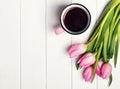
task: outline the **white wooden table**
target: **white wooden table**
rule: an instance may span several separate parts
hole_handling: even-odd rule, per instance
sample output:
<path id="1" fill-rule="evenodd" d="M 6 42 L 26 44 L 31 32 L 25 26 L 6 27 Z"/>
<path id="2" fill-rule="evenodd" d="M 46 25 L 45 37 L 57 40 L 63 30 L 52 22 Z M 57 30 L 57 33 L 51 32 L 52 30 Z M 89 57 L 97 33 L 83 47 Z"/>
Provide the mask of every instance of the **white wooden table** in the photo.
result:
<path id="1" fill-rule="evenodd" d="M 66 49 L 72 44 L 70 43 L 82 42 L 86 42 L 99 15 L 106 4 L 109 0 L 72 0 L 74 1 L 68 0 L 0 0 L 0 89 L 115 89 L 113 88 L 119 89 L 120 87 L 120 59 L 119 61 L 116 69 L 113 69 L 113 77 L 114 79 L 112 84 L 111 87 L 107 87 L 108 81 L 109 80 L 104 80 L 100 78 L 96 77 L 93 83 L 87 83 L 83 80 L 82 75 L 82 71 L 78 71 L 76 70 L 74 60 L 71 60 L 68 55 Z M 59 16 L 60 8 L 71 3 L 74 2 L 80 3 L 86 6 L 89 10 L 92 16 L 92 19 L 91 24 L 88 30 L 84 33 L 80 35 L 74 36 L 69 35 L 71 34 L 65 33 L 58 36 L 55 35 L 54 30 L 57 25 L 59 25 Z"/>

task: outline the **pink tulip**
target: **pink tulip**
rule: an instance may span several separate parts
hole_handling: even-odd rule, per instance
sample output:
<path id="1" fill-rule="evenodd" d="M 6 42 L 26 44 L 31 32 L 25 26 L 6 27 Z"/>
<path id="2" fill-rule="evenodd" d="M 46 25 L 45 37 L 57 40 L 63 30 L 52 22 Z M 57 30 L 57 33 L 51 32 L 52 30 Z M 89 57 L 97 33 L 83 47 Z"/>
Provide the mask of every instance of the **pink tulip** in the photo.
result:
<path id="1" fill-rule="evenodd" d="M 60 26 L 56 29 L 55 30 L 56 35 L 58 35 L 64 32 L 63 28 Z"/>
<path id="2" fill-rule="evenodd" d="M 101 76 L 101 70 L 103 63 L 103 61 L 99 61 L 98 63 L 97 70 L 96 71 L 97 75 Z"/>
<path id="3" fill-rule="evenodd" d="M 111 64 L 107 63 L 108 64 L 103 64 L 102 68 L 101 69 L 101 77 L 104 79 L 108 79 L 109 78 L 112 71 L 112 67 Z"/>
<path id="4" fill-rule="evenodd" d="M 82 54 L 86 51 L 87 47 L 85 44 L 73 44 L 68 51 L 68 53 L 70 57 L 71 58 L 76 57 Z"/>
<path id="5" fill-rule="evenodd" d="M 94 70 L 92 66 L 90 66 L 86 68 L 85 69 L 83 72 L 83 77 L 87 83 L 88 82 L 91 81 L 93 76 Z"/>
<path id="6" fill-rule="evenodd" d="M 95 55 L 91 53 L 86 53 L 88 54 L 83 55 L 78 61 L 77 63 L 82 67 L 86 68 L 87 67 L 93 64 L 94 64 L 95 60 Z"/>

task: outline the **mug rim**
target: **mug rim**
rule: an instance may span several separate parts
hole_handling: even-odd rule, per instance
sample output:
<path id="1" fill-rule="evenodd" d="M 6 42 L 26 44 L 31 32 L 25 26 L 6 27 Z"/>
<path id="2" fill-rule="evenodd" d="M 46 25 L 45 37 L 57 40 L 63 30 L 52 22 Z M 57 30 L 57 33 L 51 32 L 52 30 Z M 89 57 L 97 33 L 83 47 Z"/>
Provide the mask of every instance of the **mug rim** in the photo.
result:
<path id="1" fill-rule="evenodd" d="M 84 5 L 77 3 L 74 3 L 70 4 L 64 7 L 62 12 L 60 16 L 60 23 L 62 27 L 64 30 L 65 31 L 70 34 L 75 35 L 81 34 L 82 33 L 86 31 L 90 25 L 91 21 L 91 16 L 90 12 Z M 83 30 L 82 28 L 82 30 L 77 32 L 73 32 L 68 29 L 68 30 L 63 26 L 62 21 L 63 23 L 62 15 L 66 13 L 62 13 L 68 8 L 69 10 L 68 6 L 69 7 L 73 5 L 77 5 L 82 7 L 82 11 L 83 9 L 86 13 L 88 18 L 87 24 Z"/>

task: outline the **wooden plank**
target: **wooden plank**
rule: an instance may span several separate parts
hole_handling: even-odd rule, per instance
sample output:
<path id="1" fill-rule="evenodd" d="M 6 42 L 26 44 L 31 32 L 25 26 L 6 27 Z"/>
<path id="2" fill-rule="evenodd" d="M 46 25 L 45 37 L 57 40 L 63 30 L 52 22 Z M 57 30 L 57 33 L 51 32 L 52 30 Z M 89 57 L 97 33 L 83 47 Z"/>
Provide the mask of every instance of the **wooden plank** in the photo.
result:
<path id="1" fill-rule="evenodd" d="M 46 81 L 45 64 L 46 60 L 45 59 L 45 0 L 21 0 L 21 88 L 24 89 L 45 89 L 46 85 Z"/>
<path id="2" fill-rule="evenodd" d="M 91 23 L 87 31 L 79 35 L 73 35 L 72 38 L 72 44 L 77 43 L 85 43 L 90 35 L 90 34 L 92 31 L 92 29 L 96 21 L 96 6 L 97 8 L 96 4 L 96 0 L 73 0 L 73 3 L 79 3 L 87 7 L 91 14 Z M 96 80 L 97 82 L 96 77 L 93 83 L 92 84 L 84 81 L 83 77 L 82 76 L 83 69 L 77 71 L 75 65 L 75 61 L 77 60 L 74 60 L 72 64 L 72 72 L 73 70 L 72 75 L 72 81 L 73 79 L 72 83 L 73 81 L 72 85 L 73 83 L 72 87 L 74 87 L 71 89 L 89 89 L 87 88 L 92 89 L 96 89 L 97 88 L 97 84 Z"/>
<path id="3" fill-rule="evenodd" d="M 20 12 L 19 14 L 20 10 L 19 0 L 0 0 L 0 89 L 20 89 Z"/>
<path id="4" fill-rule="evenodd" d="M 57 25 L 59 25 L 59 22 L 61 10 L 64 6 L 70 3 L 70 0 L 47 0 L 47 30 L 46 28 L 47 32 L 47 89 L 71 89 L 71 61 L 68 56 L 67 51 L 68 48 L 71 42 L 71 36 L 68 34 L 66 32 L 60 35 L 59 36 L 55 35 L 54 31 Z"/>
<path id="5" fill-rule="evenodd" d="M 109 62 L 112 64 L 113 70 L 112 75 L 113 73 L 113 81 L 110 87 L 108 87 L 108 81 L 110 80 L 106 79 L 108 80 L 103 80 L 103 79 L 99 77 L 98 80 L 98 89 L 110 89 L 119 88 L 120 86 L 120 74 L 119 76 L 120 70 L 119 71 L 120 67 L 120 61 L 119 59 L 118 62 L 117 66 L 115 69 L 113 63 L 115 62 L 112 60 Z M 98 8 L 97 12 L 97 16 L 99 16 L 105 6 L 108 2 L 109 1 L 111 0 L 107 0 L 103 1 L 97 0 L 97 4 Z M 120 56 L 119 57 L 118 55 L 118 60 L 120 57 Z M 119 51 L 119 56 L 120 54 L 120 53 Z"/>

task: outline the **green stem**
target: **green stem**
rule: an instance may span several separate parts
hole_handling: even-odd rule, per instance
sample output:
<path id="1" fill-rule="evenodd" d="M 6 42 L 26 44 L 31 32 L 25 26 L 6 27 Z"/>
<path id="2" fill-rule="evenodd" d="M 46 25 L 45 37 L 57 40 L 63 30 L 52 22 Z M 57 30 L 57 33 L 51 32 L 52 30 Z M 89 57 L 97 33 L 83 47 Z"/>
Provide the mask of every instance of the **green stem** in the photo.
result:
<path id="1" fill-rule="evenodd" d="M 95 42 L 97 38 L 97 34 L 94 38 L 86 43 L 87 47 L 87 51 L 92 52 Z"/>
<path id="2" fill-rule="evenodd" d="M 96 39 L 96 43 L 94 47 L 95 48 L 99 47 L 100 44 L 103 39 L 105 31 L 106 31 L 106 27 L 107 29 L 112 19 L 114 12 L 114 8 L 111 8 L 106 15 L 100 25 L 100 27 L 97 40 Z"/>
<path id="3" fill-rule="evenodd" d="M 108 55 L 107 50 L 107 46 L 109 35 L 109 27 L 108 27 L 105 33 L 103 43 L 103 58 L 104 62 L 107 62 L 107 53 Z"/>
<path id="4" fill-rule="evenodd" d="M 109 51 L 108 50 L 109 54 L 109 58 L 112 58 L 114 53 L 114 49 L 116 42 L 117 33 L 119 29 L 117 31 L 116 27 L 119 25 L 120 15 L 119 15 L 114 25 L 114 28 L 112 29 L 114 29 L 112 37 L 110 44 Z"/>
<path id="5" fill-rule="evenodd" d="M 110 30 L 108 42 L 108 47 L 109 49 L 110 45 L 112 34 L 114 29 L 114 25 L 118 15 L 119 15 L 120 7 L 120 3 L 116 8 L 115 13 L 111 22 L 110 26 Z"/>
<path id="6" fill-rule="evenodd" d="M 117 39 L 115 47 L 114 58 L 114 67 L 116 67 L 117 63 L 118 52 L 119 50 L 120 37 L 120 20 L 116 28 L 117 30 Z"/>
<path id="7" fill-rule="evenodd" d="M 97 67 L 99 59 L 100 59 L 100 55 L 102 50 L 103 44 L 103 42 L 102 42 L 98 51 L 97 51 L 95 64 L 94 65 L 94 70 L 93 77 L 91 82 L 93 82 L 93 81 L 95 77 Z"/>
<path id="8" fill-rule="evenodd" d="M 101 22 L 104 18 L 106 14 L 111 8 L 112 7 L 114 7 L 120 3 L 120 0 L 113 0 L 109 2 L 106 6 L 99 18 L 96 23 L 96 25 L 94 29 L 95 29 L 88 40 L 92 40 L 96 35 L 99 31 L 100 30 L 96 28 L 99 28 L 99 26 Z"/>

